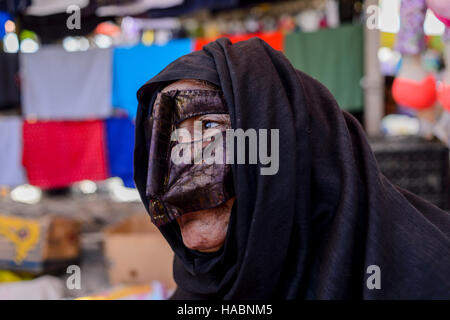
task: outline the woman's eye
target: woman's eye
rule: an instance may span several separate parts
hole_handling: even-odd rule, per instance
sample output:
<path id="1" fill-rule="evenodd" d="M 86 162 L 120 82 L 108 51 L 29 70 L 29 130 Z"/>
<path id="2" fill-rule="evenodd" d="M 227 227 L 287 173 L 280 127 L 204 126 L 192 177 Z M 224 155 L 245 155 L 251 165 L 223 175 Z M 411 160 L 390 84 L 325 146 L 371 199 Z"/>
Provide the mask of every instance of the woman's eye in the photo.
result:
<path id="1" fill-rule="evenodd" d="M 212 121 L 205 121 L 204 124 L 204 128 L 207 129 L 213 128 L 220 125 L 219 124 L 219 123 Z"/>

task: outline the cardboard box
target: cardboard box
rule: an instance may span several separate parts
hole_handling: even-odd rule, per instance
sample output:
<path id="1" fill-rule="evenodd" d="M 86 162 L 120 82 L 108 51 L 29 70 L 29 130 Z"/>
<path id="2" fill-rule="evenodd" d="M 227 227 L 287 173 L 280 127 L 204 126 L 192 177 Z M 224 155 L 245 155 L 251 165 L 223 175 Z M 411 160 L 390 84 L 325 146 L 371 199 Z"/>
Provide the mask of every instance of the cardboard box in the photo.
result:
<path id="1" fill-rule="evenodd" d="M 74 220 L 66 218 L 53 216 L 48 216 L 35 219 L 24 218 L 7 215 L 0 215 L 0 269 L 28 272 L 36 274 L 63 268 L 77 260 L 80 254 L 79 233 L 80 227 L 78 222 Z"/>
<path id="2" fill-rule="evenodd" d="M 116 225 L 106 228 L 104 234 L 104 241 L 105 257 L 107 262 L 109 279 L 112 284 L 135 284 L 156 281 L 160 281 L 169 288 L 175 288 L 175 283 L 173 279 L 172 268 L 174 254 L 167 242 L 156 227 L 152 224 L 150 219 L 146 214 L 135 215 Z"/>

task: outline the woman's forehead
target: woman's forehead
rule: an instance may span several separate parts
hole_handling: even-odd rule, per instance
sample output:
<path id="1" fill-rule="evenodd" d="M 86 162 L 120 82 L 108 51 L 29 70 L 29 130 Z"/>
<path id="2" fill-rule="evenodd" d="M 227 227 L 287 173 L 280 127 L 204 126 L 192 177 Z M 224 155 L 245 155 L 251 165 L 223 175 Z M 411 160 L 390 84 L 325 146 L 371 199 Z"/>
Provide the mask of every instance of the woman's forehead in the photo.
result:
<path id="1" fill-rule="evenodd" d="M 193 90 L 197 89 L 210 90 L 217 90 L 218 88 L 214 85 L 206 81 L 194 79 L 181 79 L 183 80 L 178 80 L 170 84 L 163 89 L 162 92 L 167 92 L 173 90 Z"/>

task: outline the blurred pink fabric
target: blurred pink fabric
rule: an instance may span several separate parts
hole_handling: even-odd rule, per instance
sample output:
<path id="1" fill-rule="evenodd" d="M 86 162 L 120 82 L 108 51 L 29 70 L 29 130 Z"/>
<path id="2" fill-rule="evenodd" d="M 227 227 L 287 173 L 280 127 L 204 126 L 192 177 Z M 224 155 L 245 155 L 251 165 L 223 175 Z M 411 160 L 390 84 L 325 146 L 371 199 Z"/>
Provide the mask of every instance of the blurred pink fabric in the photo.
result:
<path id="1" fill-rule="evenodd" d="M 448 27 L 450 27 L 450 4 L 448 0 L 426 0 L 427 2 L 428 7 L 433 11 L 437 18 L 441 20 Z"/>

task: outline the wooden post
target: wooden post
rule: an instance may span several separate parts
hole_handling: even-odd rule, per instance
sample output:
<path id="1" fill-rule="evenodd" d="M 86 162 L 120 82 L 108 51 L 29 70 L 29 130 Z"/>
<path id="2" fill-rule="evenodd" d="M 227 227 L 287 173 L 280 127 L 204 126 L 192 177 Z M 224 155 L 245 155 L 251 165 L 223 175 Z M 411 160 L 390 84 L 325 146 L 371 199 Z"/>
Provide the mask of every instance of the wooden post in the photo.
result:
<path id="1" fill-rule="evenodd" d="M 368 8 L 371 6 L 378 6 L 378 0 L 366 0 L 364 7 L 364 31 L 364 50 L 365 70 L 364 81 L 362 81 L 364 89 L 364 122 L 366 131 L 368 135 L 376 135 L 380 134 L 380 123 L 384 113 L 384 80 L 381 71 L 378 56 L 378 52 L 380 45 L 380 33 L 378 28 L 368 27 L 367 18 Z"/>

